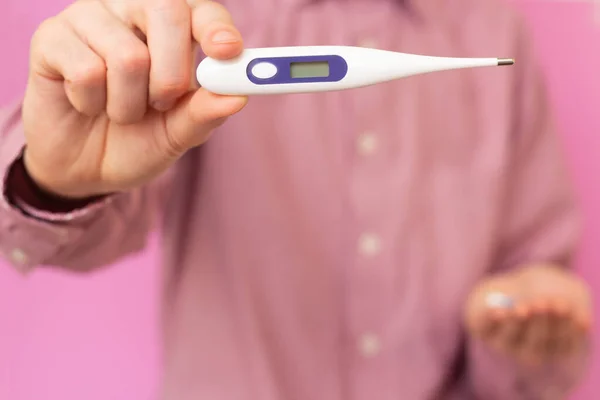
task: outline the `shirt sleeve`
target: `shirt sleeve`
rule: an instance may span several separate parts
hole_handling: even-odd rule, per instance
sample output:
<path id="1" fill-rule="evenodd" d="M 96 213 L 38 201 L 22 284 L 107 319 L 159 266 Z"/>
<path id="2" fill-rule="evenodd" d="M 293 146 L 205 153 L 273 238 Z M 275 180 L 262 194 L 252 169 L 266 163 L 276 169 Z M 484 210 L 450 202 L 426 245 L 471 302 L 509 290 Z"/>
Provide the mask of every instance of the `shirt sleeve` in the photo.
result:
<path id="1" fill-rule="evenodd" d="M 148 234 L 151 229 L 158 204 L 158 191 L 152 186 L 124 193 L 120 193 L 76 203 L 64 202 L 50 203 L 48 197 L 32 197 L 32 188 L 28 188 L 23 176 L 18 176 L 20 159 L 24 144 L 24 137 L 21 119 L 21 109 L 20 104 L 0 111 L 0 165 L 2 193 L 0 197 L 0 254 L 20 272 L 26 273 L 40 265 L 60 267 L 76 271 L 88 271 L 114 262 L 126 255 L 142 250 L 145 246 Z"/>
<path id="2" fill-rule="evenodd" d="M 516 269 L 527 264 L 550 263 L 569 268 L 574 251 L 578 244 L 580 229 L 580 218 L 562 148 L 552 115 L 543 75 L 537 65 L 532 47 L 524 34 L 520 39 L 515 87 L 514 110 L 513 148 L 506 183 L 506 194 L 499 233 L 500 239 L 496 262 L 493 266 L 493 272 L 502 272 Z M 574 388 L 581 378 L 586 366 L 586 354 L 581 354 L 563 364 L 547 366 L 536 371 L 525 371 L 509 360 L 503 359 L 472 338 L 468 346 L 469 379 L 476 398 L 483 400 L 502 400 L 563 399 Z"/>

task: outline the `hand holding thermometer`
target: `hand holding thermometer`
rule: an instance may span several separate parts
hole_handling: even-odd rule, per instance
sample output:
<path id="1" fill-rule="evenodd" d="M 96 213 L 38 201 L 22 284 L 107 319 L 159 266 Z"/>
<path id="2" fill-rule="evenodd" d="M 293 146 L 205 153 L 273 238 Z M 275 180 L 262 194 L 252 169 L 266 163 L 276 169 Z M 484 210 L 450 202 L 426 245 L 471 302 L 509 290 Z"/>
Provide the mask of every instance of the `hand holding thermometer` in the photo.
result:
<path id="1" fill-rule="evenodd" d="M 278 94 L 331 91 L 355 88 L 381 83 L 414 75 L 453 69 L 513 65 L 513 59 L 483 58 L 458 58 L 425 56 L 358 47 L 336 46 L 299 46 L 297 47 L 282 47 L 245 49 L 238 57 L 228 60 L 204 59 L 197 68 L 197 79 L 201 86 L 211 92 L 223 95 L 245 95 Z"/>

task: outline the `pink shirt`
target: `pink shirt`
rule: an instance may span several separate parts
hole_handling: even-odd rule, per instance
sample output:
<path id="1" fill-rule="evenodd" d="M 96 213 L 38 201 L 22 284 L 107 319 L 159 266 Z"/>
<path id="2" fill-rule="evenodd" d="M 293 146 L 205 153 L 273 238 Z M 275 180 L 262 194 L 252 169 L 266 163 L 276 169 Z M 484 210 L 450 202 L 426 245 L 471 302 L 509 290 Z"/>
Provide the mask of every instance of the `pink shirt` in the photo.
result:
<path id="1" fill-rule="evenodd" d="M 407 3 L 398 0 L 346 1 L 336 0 L 227 0 L 248 47 L 321 44 L 364 45 L 391 50 L 434 55 L 516 57 L 516 67 L 466 70 L 431 74 L 362 89 L 328 93 L 252 98 L 247 108 L 227 122 L 207 144 L 190 152 L 155 185 L 111 197 L 71 212 L 45 212 L 19 200 L 19 189 L 4 179 L 0 213 L 0 249 L 14 266 L 24 271 L 43 265 L 88 272 L 144 247 L 147 233 L 157 221 L 164 238 L 164 328 L 165 364 L 162 400 L 313 400 L 444 400 L 457 399 L 512 400 L 539 399 L 543 391 L 567 391 L 579 376 L 575 369 L 550 368 L 538 376 L 528 375 L 466 336 L 461 318 L 467 294 L 484 276 L 531 262 L 558 262 L 567 265 L 578 234 L 577 216 L 539 70 L 521 18 L 498 0 L 424 0 Z M 22 150 L 23 136 L 18 107 L 1 116 L 0 166 L 5 177 Z"/>

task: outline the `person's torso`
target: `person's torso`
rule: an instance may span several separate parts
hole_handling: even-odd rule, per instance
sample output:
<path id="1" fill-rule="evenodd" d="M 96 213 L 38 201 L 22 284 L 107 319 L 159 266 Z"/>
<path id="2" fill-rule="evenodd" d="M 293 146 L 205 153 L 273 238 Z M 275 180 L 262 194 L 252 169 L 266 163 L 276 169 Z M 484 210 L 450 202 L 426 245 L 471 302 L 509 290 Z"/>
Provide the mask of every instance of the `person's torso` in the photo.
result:
<path id="1" fill-rule="evenodd" d="M 450 397 L 441 394 L 462 350 L 462 306 L 473 284 L 489 271 L 497 244 L 494 234 L 502 204 L 509 150 L 514 76 L 510 69 L 488 68 L 430 74 L 355 90 L 327 93 L 253 97 L 243 111 L 230 119 L 204 146 L 189 153 L 178 165 L 165 220 L 165 400 L 217 399 L 222 400 L 421 400 Z M 511 20 L 503 7 L 494 8 L 489 0 L 467 9 L 461 0 L 453 7 L 419 6 L 409 13 L 398 0 L 326 1 L 280 0 L 230 0 L 228 5 L 249 47 L 303 45 L 361 45 L 396 51 L 443 56 L 510 57 L 515 38 L 509 35 Z"/>

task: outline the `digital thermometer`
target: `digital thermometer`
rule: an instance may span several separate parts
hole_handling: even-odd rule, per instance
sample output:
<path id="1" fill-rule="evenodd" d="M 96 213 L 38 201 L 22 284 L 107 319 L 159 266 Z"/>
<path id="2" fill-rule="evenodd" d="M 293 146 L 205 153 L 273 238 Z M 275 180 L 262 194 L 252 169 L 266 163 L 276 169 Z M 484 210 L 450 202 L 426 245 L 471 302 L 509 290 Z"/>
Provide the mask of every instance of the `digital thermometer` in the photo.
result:
<path id="1" fill-rule="evenodd" d="M 246 49 L 236 58 L 228 60 L 218 60 L 206 57 L 199 65 L 196 73 L 198 81 L 202 87 L 211 92 L 224 95 L 246 95 L 277 94 L 331 91 L 362 87 L 419 74 L 445 70 L 510 65 L 514 64 L 513 59 L 485 58 L 460 58 L 427 56 L 358 47 L 336 46 L 301 46 L 291 47 L 256 48 Z"/>

